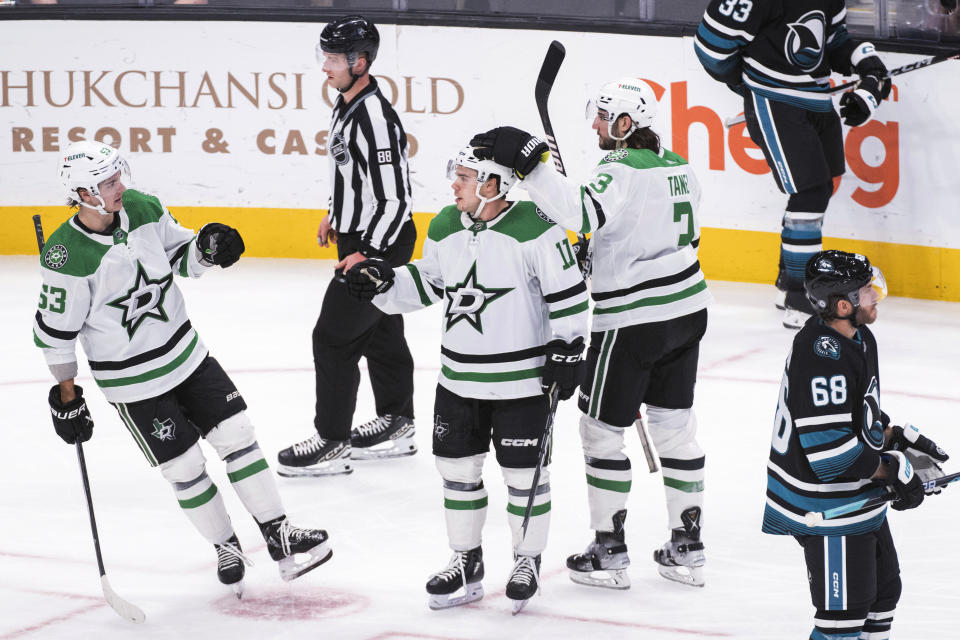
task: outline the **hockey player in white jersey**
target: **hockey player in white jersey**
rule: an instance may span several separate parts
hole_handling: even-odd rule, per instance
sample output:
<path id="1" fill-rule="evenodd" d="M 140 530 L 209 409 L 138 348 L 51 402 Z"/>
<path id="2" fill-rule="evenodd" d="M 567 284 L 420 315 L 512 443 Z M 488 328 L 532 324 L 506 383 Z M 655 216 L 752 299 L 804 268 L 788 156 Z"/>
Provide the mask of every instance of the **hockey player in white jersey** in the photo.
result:
<path id="1" fill-rule="evenodd" d="M 69 444 L 90 439 L 94 427 L 81 387 L 74 383 L 78 370 L 75 344 L 79 338 L 95 380 L 148 461 L 171 484 L 178 503 L 198 531 L 216 548 L 219 580 L 241 595 L 244 564 L 248 564 L 217 488 L 205 471 L 205 458 L 198 444 L 201 435 L 215 449 L 241 502 L 258 523 L 272 559 L 278 562 L 282 579 L 293 580 L 331 557 L 326 531 L 293 527 L 287 519 L 275 482 L 259 446 L 242 397 L 217 361 L 210 355 L 190 321 L 174 276 L 198 277 L 217 264 L 223 269 L 237 262 L 245 247 L 238 231 L 220 223 L 207 224 L 196 234 L 180 225 L 156 197 L 131 189 L 127 164 L 116 149 L 97 142 L 83 141 L 70 144 L 59 162 L 59 176 L 71 205 L 79 210 L 50 236 L 41 253 L 42 289 L 33 327 L 34 342 L 40 348 L 57 383 L 51 388 L 48 399 L 56 433 Z M 294 554 L 307 554 L 299 562 Z"/>
<path id="2" fill-rule="evenodd" d="M 386 313 L 405 313 L 443 301 L 444 311 L 440 374 L 435 403 L 433 450 L 442 480 L 448 539 L 454 554 L 448 566 L 431 577 L 426 585 L 431 609 L 443 608 L 481 599 L 484 571 L 480 536 L 487 511 L 487 493 L 480 473 L 492 439 L 508 492 L 508 519 L 513 535 L 514 567 L 505 589 L 517 612 L 538 591 L 541 554 L 546 545 L 551 505 L 548 469 L 543 469 L 536 487 L 532 487 L 539 445 L 548 418 L 549 402 L 545 393 L 556 383 L 561 400 L 572 396 L 584 371 L 582 353 L 587 327 L 588 301 L 586 287 L 565 232 L 546 218 L 530 201 L 509 202 L 505 196 L 517 178 L 512 170 L 489 160 L 479 160 L 468 145 L 448 164 L 456 205 L 445 207 L 431 222 L 421 258 L 395 270 L 380 258 L 361 262 L 345 273 L 352 294 L 371 300 Z M 536 493 L 525 538 L 520 528 L 531 491 Z"/>
<path id="3" fill-rule="evenodd" d="M 626 572 L 629 561 L 624 533 L 625 507 L 631 484 L 631 464 L 624 452 L 624 431 L 637 420 L 641 403 L 645 403 L 650 434 L 660 457 L 671 539 L 653 554 L 661 576 L 689 585 L 702 586 L 705 557 L 701 538 L 704 466 L 705 457 L 695 438 L 697 422 L 692 409 L 700 340 L 705 333 L 710 296 L 697 258 L 699 185 L 686 160 L 661 146 L 658 137 L 650 128 L 659 106 L 652 88 L 642 80 L 630 77 L 605 84 L 590 105 L 600 148 L 608 152 L 582 185 L 541 164 L 548 157 L 545 143 L 513 127 L 502 127 L 473 137 L 479 154 L 516 169 L 533 201 L 562 227 L 584 234 L 592 232 L 591 296 L 594 301 L 592 332 L 587 358 L 588 375 L 580 390 L 579 407 L 583 413 L 580 426 L 586 469 L 591 526 L 597 534 L 584 553 L 568 557 L 571 580 L 587 585 L 623 589 L 631 585 Z M 587 253 L 582 245 L 577 258 Z"/>

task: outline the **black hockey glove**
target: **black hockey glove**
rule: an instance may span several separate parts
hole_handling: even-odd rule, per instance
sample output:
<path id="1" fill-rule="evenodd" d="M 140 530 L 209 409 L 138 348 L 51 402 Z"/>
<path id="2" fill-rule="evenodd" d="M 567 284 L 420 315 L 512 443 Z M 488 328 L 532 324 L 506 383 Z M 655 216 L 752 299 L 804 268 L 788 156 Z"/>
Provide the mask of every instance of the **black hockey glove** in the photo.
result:
<path id="1" fill-rule="evenodd" d="M 896 451 L 888 451 L 881 456 L 882 463 L 887 467 L 886 483 L 896 492 L 898 499 L 892 504 L 892 508 L 899 511 L 915 508 L 923 502 L 924 496 L 924 490 L 922 482 L 903 453 Z"/>
<path id="2" fill-rule="evenodd" d="M 71 401 L 66 403 L 62 402 L 59 385 L 54 385 L 50 390 L 48 397 L 54 428 L 59 437 L 69 444 L 73 444 L 78 440 L 83 443 L 91 438 L 94 424 L 83 397 L 83 389 L 79 386 L 74 386 L 76 397 Z"/>
<path id="3" fill-rule="evenodd" d="M 200 262 L 209 266 L 220 265 L 223 269 L 236 263 L 245 250 L 244 242 L 236 229 L 220 223 L 208 223 L 202 227 L 197 235 L 197 245 Z"/>
<path id="4" fill-rule="evenodd" d="M 373 257 L 356 264 L 350 269 L 344 273 L 349 293 L 359 299 L 367 301 L 372 300 L 375 296 L 388 290 L 394 283 L 395 273 L 393 268 L 382 258 Z"/>
<path id="5" fill-rule="evenodd" d="M 545 354 L 546 358 L 541 378 L 541 385 L 544 393 L 549 393 L 551 387 L 555 382 L 559 388 L 558 397 L 562 400 L 569 399 L 574 393 L 584 379 L 586 371 L 585 362 L 582 357 L 584 342 L 582 337 L 578 337 L 571 343 L 567 343 L 560 339 L 552 340 L 545 345 Z"/>
<path id="6" fill-rule="evenodd" d="M 484 133 L 477 134 L 471 139 L 469 145 L 476 148 L 475 153 L 478 159 L 491 159 L 495 162 L 515 170 L 521 178 L 529 174 L 541 161 L 543 154 L 548 153 L 548 145 L 538 138 L 522 130 L 512 127 L 506 126 L 492 129 Z"/>
<path id="7" fill-rule="evenodd" d="M 949 455 L 932 440 L 922 435 L 916 427 L 910 424 L 902 426 L 893 426 L 890 444 L 890 449 L 903 452 L 914 468 L 915 472 L 926 488 L 928 483 L 945 475 L 939 464 L 945 462 L 949 459 Z M 927 495 L 940 493 L 941 488 L 932 488 L 925 491 Z"/>
<path id="8" fill-rule="evenodd" d="M 590 238 L 585 238 L 581 241 L 575 242 L 572 246 L 578 266 L 584 278 L 589 277 L 591 269 L 590 253 L 589 248 L 590 242 Z"/>
<path id="9" fill-rule="evenodd" d="M 840 100 L 840 115 L 844 123 L 850 126 L 858 126 L 867 122 L 878 107 L 881 101 L 889 96 L 891 89 L 891 80 L 886 77 L 888 70 L 877 55 L 868 55 L 859 61 L 855 67 L 856 72 L 860 77 L 860 84 L 855 90 L 845 93 Z M 861 46 L 872 47 L 872 45 L 866 44 Z"/>

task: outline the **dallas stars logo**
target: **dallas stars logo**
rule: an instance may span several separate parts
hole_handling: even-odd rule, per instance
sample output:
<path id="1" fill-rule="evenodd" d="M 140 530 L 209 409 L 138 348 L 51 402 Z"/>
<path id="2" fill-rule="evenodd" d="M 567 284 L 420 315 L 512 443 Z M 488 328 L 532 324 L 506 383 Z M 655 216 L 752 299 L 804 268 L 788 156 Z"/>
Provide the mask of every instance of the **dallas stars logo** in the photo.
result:
<path id="1" fill-rule="evenodd" d="M 154 418 L 152 424 L 155 430 L 150 434 L 162 441 L 175 439 L 175 424 L 172 419 L 168 418 L 161 422 L 158 419 Z"/>
<path id="2" fill-rule="evenodd" d="M 165 322 L 169 320 L 162 306 L 165 295 L 172 283 L 173 274 L 169 273 L 164 277 L 157 279 L 150 279 L 138 260 L 137 265 L 137 275 L 134 285 L 127 291 L 126 295 L 107 303 L 107 305 L 123 310 L 123 316 L 121 322 L 131 339 L 144 320 L 148 318 L 154 318 Z"/>
<path id="3" fill-rule="evenodd" d="M 486 288 L 477 282 L 476 269 L 476 262 L 474 262 L 463 282 L 445 289 L 448 302 L 446 314 L 447 320 L 445 330 L 449 330 L 455 324 L 464 319 L 479 332 L 483 333 L 481 314 L 490 303 L 514 289 L 512 288 Z"/>

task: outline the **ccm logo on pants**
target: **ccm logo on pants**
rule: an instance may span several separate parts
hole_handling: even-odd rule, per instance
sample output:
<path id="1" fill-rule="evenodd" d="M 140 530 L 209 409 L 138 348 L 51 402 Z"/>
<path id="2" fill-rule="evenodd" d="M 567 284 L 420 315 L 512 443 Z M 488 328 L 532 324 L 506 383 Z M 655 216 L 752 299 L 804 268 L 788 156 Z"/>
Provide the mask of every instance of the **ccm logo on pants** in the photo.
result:
<path id="1" fill-rule="evenodd" d="M 514 447 L 537 446 L 539 439 L 524 439 L 520 438 L 516 439 L 504 438 L 501 441 L 501 446 L 510 447 Z"/>

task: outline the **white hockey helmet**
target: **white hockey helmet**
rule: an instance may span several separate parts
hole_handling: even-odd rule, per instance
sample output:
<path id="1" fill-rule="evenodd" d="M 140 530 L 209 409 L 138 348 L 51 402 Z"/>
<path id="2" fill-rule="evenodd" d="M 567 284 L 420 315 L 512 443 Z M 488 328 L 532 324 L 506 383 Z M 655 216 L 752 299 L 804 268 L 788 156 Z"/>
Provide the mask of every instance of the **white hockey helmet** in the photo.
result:
<path id="1" fill-rule="evenodd" d="M 478 216 L 488 201 L 495 200 L 505 197 L 518 178 L 516 174 L 512 169 L 488 159 L 479 159 L 475 154 L 475 148 L 467 145 L 458 152 L 457 156 L 448 161 L 446 177 L 451 180 L 456 180 L 456 166 L 462 166 L 477 171 L 477 178 L 476 195 L 481 201 L 477 211 L 470 215 L 474 218 Z M 494 197 L 484 198 L 480 193 L 481 186 L 493 177 L 498 178 L 498 192 Z"/>
<path id="2" fill-rule="evenodd" d="M 658 103 L 655 92 L 646 81 L 634 77 L 623 77 L 603 85 L 598 92 L 596 98 L 587 103 L 587 118 L 593 120 L 601 109 L 606 114 L 600 117 L 607 122 L 608 135 L 615 140 L 624 140 L 637 130 L 651 126 L 658 110 Z M 633 120 L 631 126 L 623 136 L 618 137 L 613 134 L 612 125 L 619 116 L 625 114 Z"/>
<path id="3" fill-rule="evenodd" d="M 121 179 L 125 184 L 129 184 L 130 178 L 129 166 L 116 149 L 104 143 L 93 141 L 79 141 L 71 144 L 65 151 L 59 162 L 58 171 L 61 182 L 66 190 L 68 198 L 90 208 L 95 208 L 101 215 L 108 215 L 97 185 L 121 171 Z M 80 188 L 85 189 L 101 203 L 98 207 L 92 207 L 85 203 L 77 192 Z"/>

